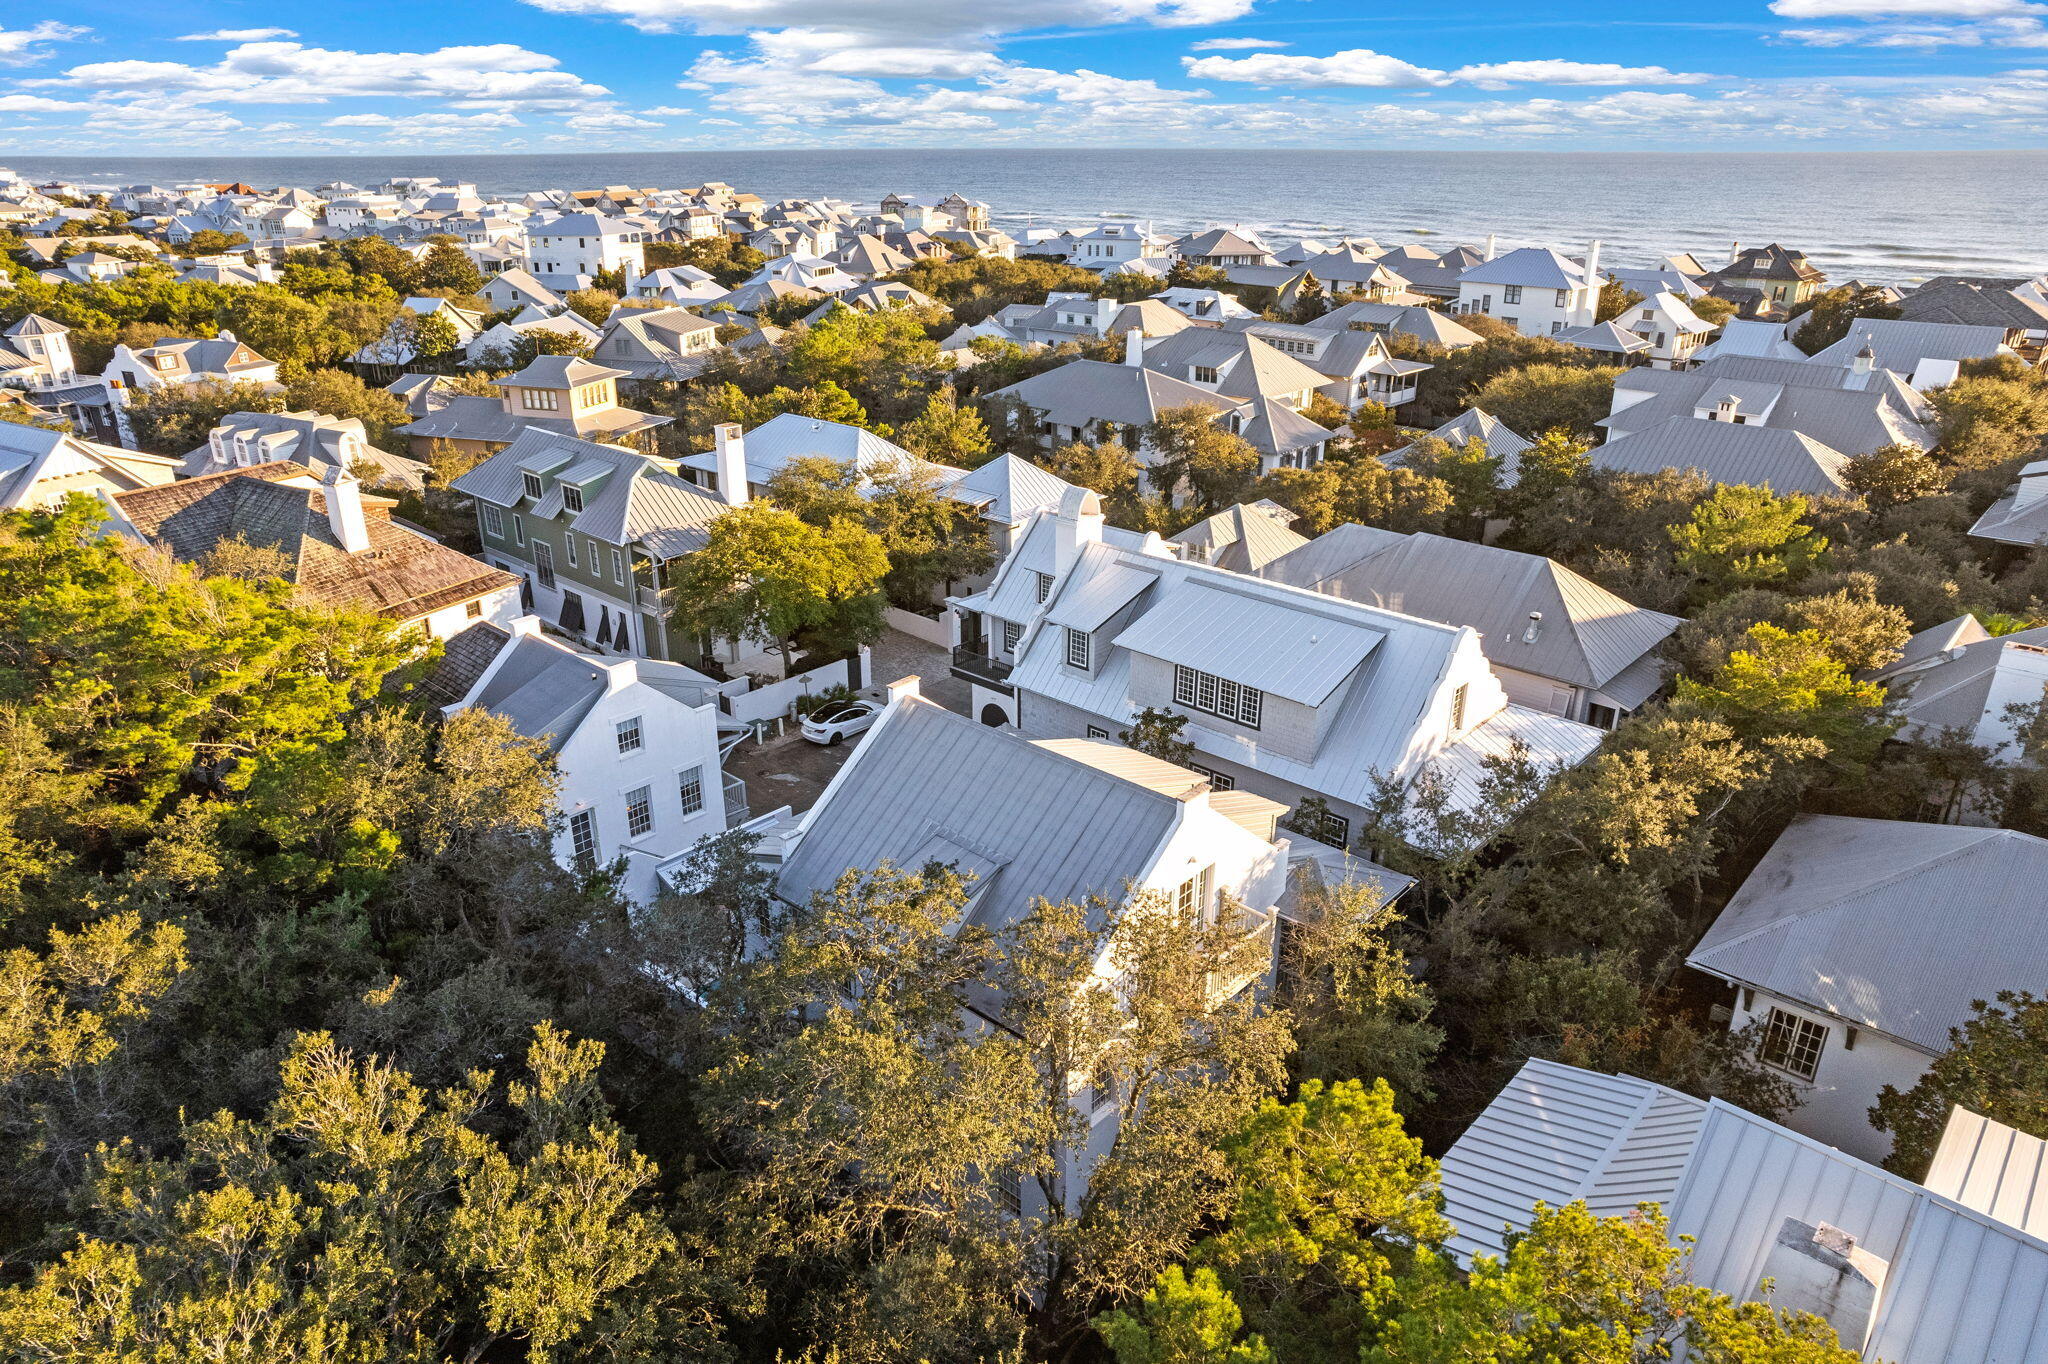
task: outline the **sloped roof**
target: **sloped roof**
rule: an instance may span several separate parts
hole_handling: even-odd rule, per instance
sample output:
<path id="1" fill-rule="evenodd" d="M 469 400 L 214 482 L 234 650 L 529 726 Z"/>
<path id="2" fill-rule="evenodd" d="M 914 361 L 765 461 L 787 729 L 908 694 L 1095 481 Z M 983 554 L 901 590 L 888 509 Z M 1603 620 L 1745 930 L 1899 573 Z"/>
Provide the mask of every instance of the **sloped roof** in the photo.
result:
<path id="1" fill-rule="evenodd" d="M 1804 362 L 1807 357 L 1786 337 L 1786 322 L 1731 317 L 1725 321 L 1715 339 L 1695 353 L 1695 359 L 1701 363 L 1722 357 L 1741 356 Z"/>
<path id="2" fill-rule="evenodd" d="M 814 811 L 778 879 L 778 894 L 800 904 L 851 869 L 872 870 L 885 861 L 910 869 L 926 856 L 967 863 L 981 875 L 970 917 L 975 923 L 997 928 L 1021 916 L 1033 899 L 1119 898 L 1130 881 L 1144 874 L 1179 815 L 1179 799 L 1009 733 L 977 723 L 920 698 L 905 697 L 869 734 Z"/>
<path id="3" fill-rule="evenodd" d="M 1074 360 L 995 392 L 987 397 L 1019 399 L 1043 415 L 1044 419 L 1060 425 L 1078 427 L 1105 420 L 1126 426 L 1146 426 L 1166 409 L 1200 403 L 1225 412 L 1240 406 L 1239 402 L 1152 369 L 1091 360 Z"/>
<path id="4" fill-rule="evenodd" d="M 511 637 L 506 630 L 488 621 L 479 621 L 443 641 L 443 655 L 435 661 L 419 684 L 419 695 L 430 704 L 440 706 L 454 705 L 467 695 Z"/>
<path id="5" fill-rule="evenodd" d="M 300 591 L 329 606 L 375 613 L 396 620 L 411 620 L 449 605 L 478 598 L 517 583 L 518 578 L 400 527 L 381 514 L 365 516 L 370 549 L 354 554 L 343 549 L 329 522 L 325 495 L 302 466 L 286 460 L 112 495 L 117 508 L 139 534 L 186 562 L 195 562 L 236 536 L 251 544 L 277 547 L 290 563 L 289 578 Z M 366 511 L 391 504 L 366 498 Z"/>
<path id="6" fill-rule="evenodd" d="M 498 387 L 521 387 L 565 389 L 606 379 L 631 377 L 627 372 L 592 362 L 576 356 L 539 354 L 517 373 L 496 381 Z"/>
<path id="7" fill-rule="evenodd" d="M 1893 1036 L 1935 1056 L 1947 1048 L 1949 1032 L 1972 1016 L 1971 1001 L 1992 999 L 2000 989 L 2048 990 L 2048 916 L 2042 915 L 2040 889 L 2048 880 L 2048 841 L 2009 830 L 1803 814 L 1779 838 L 1686 960 L 1697 969 L 1813 1007 Z"/>
<path id="8" fill-rule="evenodd" d="M 1203 561 L 1241 573 L 1258 574 L 1270 563 L 1311 542 L 1290 528 L 1295 514 L 1264 499 L 1252 505 L 1238 503 L 1197 523 L 1169 538 L 1171 542 L 1193 549 Z"/>
<path id="9" fill-rule="evenodd" d="M 1583 266 L 1547 248 L 1526 247 L 1516 249 L 1470 267 L 1459 276 L 1459 284 L 1474 283 L 1565 289 L 1583 287 L 1586 281 Z"/>
<path id="10" fill-rule="evenodd" d="M 1426 434 L 1459 449 L 1475 440 L 1482 442 L 1488 456 L 1501 459 L 1500 480 L 1510 486 L 1519 479 L 1519 455 L 1534 444 L 1488 413 L 1476 408 L 1467 408 L 1457 416 Z M 1390 464 L 1401 463 L 1412 445 L 1389 452 L 1383 459 Z"/>
<path id="11" fill-rule="evenodd" d="M 1590 452 L 1595 467 L 1644 475 L 1671 469 L 1696 469 L 1716 483 L 1763 486 L 1779 494 L 1794 492 L 1836 496 L 1846 491 L 1841 477 L 1850 457 L 1796 431 L 1758 425 L 1740 425 L 1673 415 L 1648 428 L 1609 441 Z"/>
<path id="12" fill-rule="evenodd" d="M 791 461 L 803 457 L 821 457 L 850 464 L 863 473 L 921 466 L 948 482 L 960 471 L 925 461 L 866 428 L 792 413 L 783 413 L 744 433 L 743 452 L 749 483 L 764 485 Z M 680 467 L 716 474 L 718 465 L 715 451 L 702 451 L 680 458 Z"/>
<path id="13" fill-rule="evenodd" d="M 2048 545 L 2048 496 L 2041 492 L 2048 483 L 2048 460 L 2039 460 L 2024 466 L 2014 484 L 1993 503 L 1970 529 L 1970 536 L 2025 546 Z M 2020 499 L 2024 483 L 2031 500 L 2022 503 Z"/>
<path id="14" fill-rule="evenodd" d="M 1191 367 L 1207 367 L 1220 371 L 1217 392 L 1232 398 L 1278 397 L 1318 388 L 1328 381 L 1323 374 L 1261 339 L 1246 332 L 1190 327 L 1146 345 L 1143 366 L 1185 380 Z"/>
<path id="15" fill-rule="evenodd" d="M 1547 557 L 1426 533 L 1370 541 L 1351 562 L 1331 568 L 1328 553 L 1303 558 L 1301 566 L 1322 575 L 1306 582 L 1290 572 L 1293 554 L 1269 566 L 1266 576 L 1394 611 L 1475 629 L 1487 658 L 1494 664 L 1595 689 L 1658 648 L 1682 622 L 1681 618 L 1637 607 Z M 1543 615 L 1534 640 L 1527 639 L 1532 611 Z M 1346 526 L 1329 533 L 1351 544 Z"/>
<path id="16" fill-rule="evenodd" d="M 2016 294 L 2011 287 L 1957 279 L 1929 282 L 1907 293 L 1898 304 L 1903 320 L 1969 326 L 1990 326 L 2038 331 L 2048 330 L 2048 306 Z"/>
<path id="17" fill-rule="evenodd" d="M 1612 320 L 1584 327 L 1568 329 L 1555 334 L 1552 339 L 1562 343 L 1600 352 L 1626 355 L 1652 349 L 1652 342 L 1629 332 Z"/>
<path id="18" fill-rule="evenodd" d="M 1847 366 L 1866 346 L 1874 352 L 1878 367 L 1910 377 L 1923 359 L 1954 360 L 1989 358 L 2003 351 L 2006 327 L 1999 325 L 1960 325 L 1935 322 L 1857 317 L 1841 340 L 1813 355 L 1812 363 Z"/>
<path id="19" fill-rule="evenodd" d="M 703 547 L 710 523 L 726 510 L 728 505 L 637 451 L 530 428 L 451 483 L 455 490 L 500 507 L 517 508 L 524 499 L 522 468 L 532 461 L 551 461 L 557 469 L 585 460 L 599 460 L 616 470 L 593 492 L 586 491 L 584 509 L 569 523 L 574 530 L 617 545 L 640 543 L 659 559 L 675 558 Z M 549 489 L 549 496 L 560 498 L 557 490 Z"/>
<path id="20" fill-rule="evenodd" d="M 948 492 L 957 500 L 978 503 L 985 519 L 1011 525 L 1020 524 L 1041 509 L 1058 507 L 1072 485 L 1023 457 L 1008 453 L 968 472 L 954 482 Z"/>
<path id="21" fill-rule="evenodd" d="M 1370 331 L 1407 334 L 1449 349 L 1476 344 L 1483 338 L 1455 319 L 1434 309 L 1413 305 L 1382 303 L 1361 300 L 1342 305 L 1305 324 L 1309 327 L 1324 330 L 1360 328 Z"/>
<path id="22" fill-rule="evenodd" d="M 1194 580 L 1171 587 L 1143 616 L 1117 634 L 1116 646 L 1226 678 L 1313 707 L 1322 705 L 1386 638 L 1386 632 L 1300 602 L 1281 601 L 1257 592 L 1238 590 L 1226 580 Z M 1105 565 L 1095 577 L 1126 570 L 1124 565 Z M 1088 580 L 1062 591 L 1061 599 L 1088 586 Z"/>
<path id="23" fill-rule="evenodd" d="M 1525 1229 L 1537 1199 L 1554 1206 L 1582 1197 L 1596 1214 L 1623 1215 L 1639 1200 L 1663 1205 L 1673 1244 L 1692 1244 L 1687 1269 L 1692 1281 L 1741 1301 L 1754 1300 L 1785 1219 L 1837 1226 L 1888 1267 L 1869 1321 L 1843 1319 L 1843 1344 L 1871 1359 L 1969 1364 L 2010 1364 L 2048 1351 L 2048 1244 L 2020 1228 L 1718 1100 L 1703 1102 L 1633 1077 L 1605 1075 L 1532 1059 L 1441 1161 L 1446 1214 L 1460 1230 L 1451 1247 L 1461 1256 L 1501 1253 L 1501 1223 Z"/>
<path id="24" fill-rule="evenodd" d="M 1890 685 L 1890 710 L 1906 722 L 1900 732 L 1910 738 L 1928 735 L 1947 729 L 1975 730 L 1987 719 L 2003 728 L 2001 711 L 2013 695 L 2035 691 L 2037 678 L 2048 684 L 2048 626 L 2002 635 L 1953 644 L 1954 656 L 1939 659 L 1927 658 L 1917 667 L 1892 666 L 1883 675 Z M 2006 761 L 2018 756 L 2005 752 Z"/>

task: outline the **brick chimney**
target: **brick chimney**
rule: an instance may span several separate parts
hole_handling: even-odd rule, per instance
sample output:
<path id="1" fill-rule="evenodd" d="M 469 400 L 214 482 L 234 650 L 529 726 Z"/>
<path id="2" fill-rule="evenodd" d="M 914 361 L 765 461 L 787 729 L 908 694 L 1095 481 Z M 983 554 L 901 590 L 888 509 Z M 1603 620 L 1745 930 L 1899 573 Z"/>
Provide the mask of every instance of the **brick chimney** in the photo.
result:
<path id="1" fill-rule="evenodd" d="M 359 481 L 343 467 L 333 464 L 322 473 L 322 489 L 330 528 L 344 551 L 352 554 L 367 552 L 370 546 Z"/>

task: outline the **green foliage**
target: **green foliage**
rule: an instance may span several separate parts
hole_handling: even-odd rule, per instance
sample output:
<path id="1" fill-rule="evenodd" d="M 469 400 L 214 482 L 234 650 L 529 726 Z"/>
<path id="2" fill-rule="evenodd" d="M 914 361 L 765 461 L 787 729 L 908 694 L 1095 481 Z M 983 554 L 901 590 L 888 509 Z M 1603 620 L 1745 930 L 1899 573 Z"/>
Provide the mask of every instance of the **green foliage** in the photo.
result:
<path id="1" fill-rule="evenodd" d="M 1850 490 L 1863 496 L 1867 504 L 1876 509 L 1895 507 L 1944 492 L 1951 474 L 1939 462 L 1916 446 L 1893 444 L 1851 459 L 1842 471 L 1842 482 Z"/>
<path id="2" fill-rule="evenodd" d="M 883 582 L 889 567 L 887 552 L 879 538 L 861 526 L 841 519 L 822 529 L 768 502 L 754 501 L 727 512 L 712 523 L 705 547 L 684 558 L 681 571 L 673 575 L 676 627 L 688 635 L 732 639 L 761 638 L 773 642 L 790 666 L 799 635 L 821 652 L 846 650 L 880 637 Z"/>
<path id="3" fill-rule="evenodd" d="M 888 558 L 889 570 L 885 585 L 891 602 L 910 610 L 921 609 L 930 603 L 934 594 L 954 581 L 987 571 L 994 563 L 994 552 L 984 523 L 972 509 L 945 496 L 939 474 L 926 467 L 876 468 L 864 476 L 854 464 L 808 455 L 791 460 L 771 478 L 767 488 L 768 499 L 824 532 L 839 524 L 862 526 L 874 534 Z"/>
<path id="4" fill-rule="evenodd" d="M 766 257 L 759 251 L 722 234 L 683 242 L 647 242 L 643 248 L 644 268 L 648 271 L 692 265 L 709 273 L 722 285 L 729 289 L 738 285 L 755 273 L 766 261 Z"/>
<path id="5" fill-rule="evenodd" d="M 424 290 L 441 291 L 458 296 L 475 295 L 484 285 L 483 275 L 460 246 L 446 241 L 431 247 L 419 263 L 419 287 Z"/>
<path id="6" fill-rule="evenodd" d="M 1044 261 L 976 257 L 968 259 L 920 260 L 889 278 L 907 284 L 948 307 L 959 324 L 974 324 L 1013 303 L 1042 303 L 1049 291 L 1082 292 L 1094 297 L 1104 285 L 1100 275 L 1084 269 Z"/>
<path id="7" fill-rule="evenodd" d="M 1260 453 L 1245 440 L 1217 423 L 1218 409 L 1200 402 L 1162 410 L 1145 429 L 1145 440 L 1153 452 L 1153 461 L 1145 473 L 1156 489 L 1171 499 L 1186 491 L 1203 508 L 1212 512 L 1242 499 L 1259 474 Z"/>
<path id="8" fill-rule="evenodd" d="M 1260 1337 L 1238 1340 L 1244 1316 L 1211 1268 L 1197 1268 L 1191 1277 L 1173 1265 L 1148 1289 L 1134 1311 L 1114 1311 L 1098 1319 L 1097 1326 L 1119 1364 L 1275 1364 L 1275 1355 Z"/>
<path id="9" fill-rule="evenodd" d="M 897 431 L 896 442 L 911 453 L 936 463 L 968 468 L 977 467 L 991 459 L 992 449 L 988 429 L 974 408 L 959 406 L 950 387 L 941 387 L 934 390 L 920 415 Z"/>
<path id="10" fill-rule="evenodd" d="M 261 385 L 250 383 L 227 383 L 210 380 L 181 385 L 166 385 L 133 393 L 128 402 L 127 415 L 138 448 L 157 454 L 182 456 L 206 443 L 209 433 L 226 415 L 237 412 L 276 412 L 285 410 L 283 396 Z"/>
<path id="11" fill-rule="evenodd" d="M 351 1056 L 324 1033 L 300 1037 L 282 1064 L 277 1096 L 260 1119 L 240 1119 L 227 1112 L 184 1124 L 175 1154 L 156 1156 L 125 1142 L 97 1156 L 82 1233 L 27 1284 L 0 1291 L 0 1337 L 65 1342 L 56 1358 L 248 1356 L 292 1360 L 436 1359 L 518 1345 L 534 1364 L 623 1344 L 632 1323 L 618 1301 L 647 1285 L 676 1242 L 645 1205 L 657 1173 L 611 1119 L 593 1081 L 603 1048 L 542 1025 L 526 1055 L 529 1076 L 494 1096 L 488 1072 L 432 1096 L 385 1062 Z"/>
<path id="12" fill-rule="evenodd" d="M 1434 1003 L 1431 991 L 1416 979 L 1406 955 L 1393 937 L 1403 921 L 1376 888 L 1353 881 L 1328 886 L 1318 877 L 1302 877 L 1286 943 L 1281 1000 L 1297 1019 L 1297 1071 L 1307 1076 L 1333 1082 L 1342 1076 L 1385 1080 L 1402 1100 L 1412 1102 L 1431 1098 L 1430 1067 L 1444 1040 L 1443 1030 L 1429 1021 Z"/>
<path id="13" fill-rule="evenodd" d="M 1194 745 L 1182 736 L 1188 717 L 1170 709 L 1147 706 L 1132 717 L 1131 728 L 1119 732 L 1119 741 L 1138 751 L 1165 762 L 1183 767 L 1197 755 Z"/>
<path id="14" fill-rule="evenodd" d="M 1625 285 L 1617 278 L 1609 276 L 1604 281 L 1598 295 L 1595 319 L 1596 324 L 1610 321 L 1622 315 L 1643 301 L 1643 295 Z"/>
<path id="15" fill-rule="evenodd" d="M 611 290 L 594 287 L 569 291 L 563 297 L 570 310 L 594 326 L 603 327 L 620 300 L 618 294 Z"/>
<path id="16" fill-rule="evenodd" d="M 1105 516 L 1110 524 L 1129 527 L 1141 522 L 1144 497 L 1140 487 L 1141 468 L 1134 454 L 1121 442 L 1108 441 L 1092 443 L 1078 441 L 1059 446 L 1038 461 L 1056 476 L 1072 484 L 1092 490 L 1102 497 Z"/>
<path id="17" fill-rule="evenodd" d="M 1706 679 L 1680 678 L 1678 699 L 1691 710 L 1727 722 L 1736 733 L 1752 737 L 1798 736 L 1820 741 L 1837 760 L 1868 758 L 1890 730 L 1878 720 L 1885 696 L 1881 685 L 1855 680 L 1820 631 L 1811 629 L 1794 632 L 1762 622 L 1748 630 L 1750 648 L 1734 651 L 1718 673 Z"/>
<path id="18" fill-rule="evenodd" d="M 1989 469 L 2016 459 L 2031 457 L 2048 434 L 2048 378 L 2037 371 L 2022 377 L 1987 375 L 1961 378 L 1929 395 L 1936 409 L 1939 446 L 1945 461 L 1964 469 Z"/>
<path id="19" fill-rule="evenodd" d="M 1512 430 L 1523 433 L 1561 429 L 1584 439 L 1596 433 L 1596 423 L 1609 414 L 1618 370 L 1549 363 L 1524 365 L 1491 378 L 1474 390 L 1469 403 L 1505 423 Z"/>
<path id="20" fill-rule="evenodd" d="M 1811 569 L 1828 545 L 1803 519 L 1810 507 L 1805 497 L 1795 493 L 1779 497 L 1766 488 L 1738 485 L 1721 485 L 1695 508 L 1688 522 L 1671 527 L 1669 537 L 1676 553 L 1676 566 L 1698 578 L 1714 592 L 1755 584 L 1798 579 Z"/>
<path id="21" fill-rule="evenodd" d="M 942 364 L 937 343 L 929 338 L 919 309 L 894 308 L 871 313 L 838 306 L 796 334 L 783 358 L 783 374 L 792 382 L 806 387 L 832 383 L 854 395 L 866 410 L 892 425 L 908 424 L 924 410 L 930 385 Z"/>
<path id="22" fill-rule="evenodd" d="M 2048 1137 L 2048 1001 L 2027 992 L 2000 991 L 1995 1001 L 1974 1001 L 1975 1015 L 1950 1033 L 1948 1049 L 1909 1090 L 1885 1085 L 1869 1115 L 1874 1128 L 1893 1134 L 1893 1148 L 1886 1167 L 1912 1178 L 1924 1177 L 1955 1105 L 2037 1137 Z"/>
<path id="23" fill-rule="evenodd" d="M 1900 316 L 1900 307 L 1888 301 L 1878 287 L 1866 285 L 1845 285 L 1816 293 L 1799 314 L 1806 319 L 1790 332 L 1790 339 L 1808 355 L 1813 355 L 1846 337 L 1850 327 L 1857 318 L 1892 319 Z"/>

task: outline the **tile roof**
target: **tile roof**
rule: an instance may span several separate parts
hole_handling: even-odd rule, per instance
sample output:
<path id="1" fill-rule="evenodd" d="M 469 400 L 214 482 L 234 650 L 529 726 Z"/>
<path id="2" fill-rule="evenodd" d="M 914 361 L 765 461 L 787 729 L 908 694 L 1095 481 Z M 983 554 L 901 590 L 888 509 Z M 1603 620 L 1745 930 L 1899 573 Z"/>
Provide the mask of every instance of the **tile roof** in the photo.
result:
<path id="1" fill-rule="evenodd" d="M 1798 1002 L 1894 1037 L 1933 1056 L 1947 1049 L 1949 1032 L 1972 1017 L 1972 1001 L 1992 999 L 2001 989 L 2048 991 L 2048 918 L 2040 914 L 2040 886 L 2048 881 L 2048 840 L 2004 829 L 1802 814 L 1786 829 L 1686 959 L 1694 968 Z"/>

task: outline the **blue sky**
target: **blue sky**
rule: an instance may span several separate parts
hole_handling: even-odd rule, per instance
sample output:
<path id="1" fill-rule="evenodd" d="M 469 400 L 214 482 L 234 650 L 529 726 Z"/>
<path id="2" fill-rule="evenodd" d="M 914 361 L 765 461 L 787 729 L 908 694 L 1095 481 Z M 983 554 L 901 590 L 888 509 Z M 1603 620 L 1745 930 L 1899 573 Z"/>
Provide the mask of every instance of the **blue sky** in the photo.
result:
<path id="1" fill-rule="evenodd" d="M 0 147 L 21 155 L 75 153 L 627 150 L 773 146 L 1291 146 L 1604 149 L 1997 148 L 2048 146 L 2048 4 L 2027 0 L 1700 0 L 1693 4 L 1502 0 L 469 0 L 63 0 L 12 0 L 0 14 Z"/>

